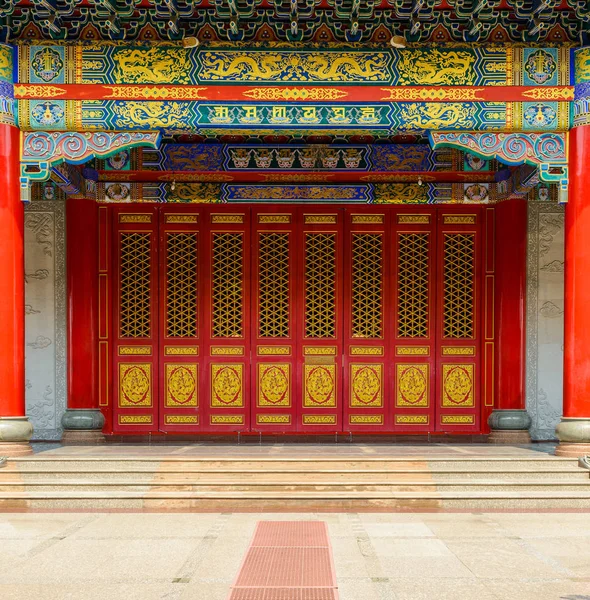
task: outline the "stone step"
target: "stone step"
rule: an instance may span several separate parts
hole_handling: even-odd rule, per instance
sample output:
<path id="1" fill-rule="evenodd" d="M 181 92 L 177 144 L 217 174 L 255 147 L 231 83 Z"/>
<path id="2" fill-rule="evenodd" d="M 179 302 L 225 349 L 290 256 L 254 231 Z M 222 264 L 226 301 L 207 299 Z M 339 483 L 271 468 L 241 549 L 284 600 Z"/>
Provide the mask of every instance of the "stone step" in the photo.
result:
<path id="1" fill-rule="evenodd" d="M 0 469 L 0 482 L 10 480 L 17 476 L 27 480 L 33 479 L 54 481 L 77 477 L 94 480 L 135 479 L 142 481 L 151 481 L 154 477 L 193 481 L 205 479 L 213 481 L 222 480 L 230 482 L 255 481 L 283 481 L 298 478 L 304 478 L 308 481 L 323 481 L 327 479 L 338 481 L 344 481 L 353 478 L 358 481 L 373 481 L 377 478 L 385 481 L 408 480 L 417 480 L 421 478 L 431 478 L 437 481 L 460 478 L 465 479 L 513 479 L 522 480 L 550 478 L 554 480 L 574 480 L 579 481 L 590 480 L 590 471 L 570 466 L 546 469 L 536 468 L 527 470 L 523 468 L 486 470 L 474 469 L 468 471 L 461 469 L 441 469 L 435 467 L 416 469 L 338 469 L 296 470 L 259 469 L 246 471 L 238 469 L 226 469 L 212 470 L 200 468 L 182 469 L 171 468 L 161 469 L 149 469 L 134 467 L 126 468 L 88 468 L 65 469 L 52 468 L 16 469 L 11 467 Z"/>
<path id="2" fill-rule="evenodd" d="M 221 494 L 225 492 L 261 493 L 272 492 L 283 493 L 287 496 L 310 492 L 349 492 L 353 493 L 376 492 L 385 493 L 443 491 L 454 492 L 478 490 L 505 491 L 521 491 L 526 494 L 535 491 L 586 491 L 590 494 L 590 480 L 583 482 L 557 481 L 548 480 L 534 481 L 473 480 L 467 481 L 442 481 L 436 482 L 431 480 L 398 482 L 363 482 L 353 479 L 342 482 L 329 481 L 313 482 L 301 480 L 280 482 L 188 481 L 161 480 L 143 481 L 132 480 L 122 481 L 97 481 L 79 479 L 66 481 L 35 480 L 23 481 L 16 480 L 0 482 L 0 491 L 5 493 L 25 491 L 30 492 L 50 491 L 54 492 L 75 490 L 82 492 L 142 492 L 153 490 L 174 492 L 179 491 L 210 492 Z"/>
<path id="3" fill-rule="evenodd" d="M 336 511 L 442 510 L 447 509 L 467 510 L 482 509 L 579 509 L 590 510 L 590 491 L 534 491 L 522 492 L 512 491 L 440 492 L 436 491 L 406 492 L 300 492 L 295 497 L 275 492 L 263 492 L 249 493 L 229 491 L 220 492 L 202 492 L 184 491 L 166 492 L 150 490 L 145 492 L 103 491 L 99 493 L 90 491 L 46 491 L 0 492 L 0 511 L 33 509 L 44 510 L 115 510 L 190 511 L 222 511 L 245 512 L 305 510 L 317 512 Z"/>

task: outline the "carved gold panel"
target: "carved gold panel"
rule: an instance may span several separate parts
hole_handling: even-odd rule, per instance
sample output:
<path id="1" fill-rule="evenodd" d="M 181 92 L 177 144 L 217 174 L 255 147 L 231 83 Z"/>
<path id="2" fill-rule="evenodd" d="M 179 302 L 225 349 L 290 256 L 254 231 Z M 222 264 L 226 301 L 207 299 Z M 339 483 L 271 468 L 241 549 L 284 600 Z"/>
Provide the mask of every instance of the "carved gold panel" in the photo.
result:
<path id="1" fill-rule="evenodd" d="M 165 415 L 165 423 L 170 425 L 192 424 L 197 425 L 199 422 L 199 415 Z"/>
<path id="2" fill-rule="evenodd" d="M 304 392 L 303 407 L 336 407 L 336 365 L 314 365 L 304 364 Z"/>
<path id="3" fill-rule="evenodd" d="M 152 415 L 119 415 L 118 419 L 119 425 L 141 425 L 152 424 Z"/>
<path id="4" fill-rule="evenodd" d="M 383 224 L 385 215 L 383 214 L 352 214 L 351 219 L 353 224 Z"/>
<path id="5" fill-rule="evenodd" d="M 303 420 L 303 424 L 312 425 L 325 425 L 336 424 L 337 420 L 336 415 L 303 415 L 302 422 Z"/>
<path id="6" fill-rule="evenodd" d="M 291 415 L 285 414 L 287 415 L 257 415 L 256 421 L 258 425 L 272 424 L 291 424 Z"/>
<path id="7" fill-rule="evenodd" d="M 308 214 L 304 216 L 304 220 L 305 224 L 337 224 L 337 214 L 316 214 L 312 215 Z"/>
<path id="8" fill-rule="evenodd" d="M 384 356 L 384 346 L 350 346 L 349 352 L 351 356 Z"/>
<path id="9" fill-rule="evenodd" d="M 184 355 L 189 356 L 197 356 L 199 353 L 199 348 L 195 346 L 165 346 L 165 356 L 182 356 Z"/>
<path id="10" fill-rule="evenodd" d="M 304 349 L 304 355 L 309 356 L 335 356 L 337 352 L 337 348 L 334 346 L 323 346 L 319 347 L 305 346 Z"/>
<path id="11" fill-rule="evenodd" d="M 118 351 L 119 356 L 132 355 L 151 355 L 152 351 L 151 346 L 119 346 Z"/>
<path id="12" fill-rule="evenodd" d="M 244 423 L 244 415 L 211 415 L 210 420 L 210 425 L 233 425 L 240 424 L 240 425 Z"/>
<path id="13" fill-rule="evenodd" d="M 398 214 L 398 224 L 430 224 L 430 214 Z"/>
<path id="14" fill-rule="evenodd" d="M 193 224 L 198 223 L 198 214 L 182 214 L 175 213 L 171 214 L 166 214 L 165 221 L 169 224 L 186 224 L 184 223 Z"/>
<path id="15" fill-rule="evenodd" d="M 211 224 L 240 224 L 244 223 L 245 218 L 245 214 L 211 214 Z"/>
<path id="16" fill-rule="evenodd" d="M 429 407 L 429 364 L 396 364 L 396 407 Z"/>
<path id="17" fill-rule="evenodd" d="M 243 380 L 244 364 L 211 364 L 211 407 L 244 407 L 243 384 Z"/>
<path id="18" fill-rule="evenodd" d="M 383 407 L 383 364 L 351 364 L 350 403 L 350 407 Z"/>
<path id="19" fill-rule="evenodd" d="M 472 225 L 476 224 L 476 218 L 477 218 L 475 214 L 470 214 L 468 215 L 443 215 L 443 223 L 446 225 Z"/>
<path id="20" fill-rule="evenodd" d="M 291 214 L 258 214 L 258 222 L 261 224 L 287 224 L 291 223 Z"/>
<path id="21" fill-rule="evenodd" d="M 442 407 L 472 407 L 475 405 L 474 392 L 474 364 L 444 364 L 442 367 Z"/>
<path id="22" fill-rule="evenodd" d="M 396 424 L 401 425 L 420 425 L 429 423 L 429 415 L 396 415 L 395 420 Z"/>
<path id="23" fill-rule="evenodd" d="M 441 420 L 441 424 L 463 424 L 467 425 L 475 423 L 475 415 L 442 415 Z"/>
<path id="24" fill-rule="evenodd" d="M 228 346 L 212 346 L 210 349 L 210 356 L 243 356 L 245 351 L 243 346 L 234 347 Z"/>
<path id="25" fill-rule="evenodd" d="M 396 346 L 396 356 L 430 356 L 430 348 L 427 346 Z"/>
<path id="26" fill-rule="evenodd" d="M 257 406 L 291 406 L 290 391 L 291 384 L 290 379 L 290 364 L 258 363 L 258 389 Z"/>
<path id="27" fill-rule="evenodd" d="M 354 424 L 377 425 L 383 425 L 383 415 L 349 415 L 349 424 L 353 425 Z"/>
<path id="28" fill-rule="evenodd" d="M 446 347 L 442 347 L 442 356 L 459 356 L 463 355 L 468 356 L 475 356 L 475 347 L 473 346 L 462 347 L 454 346 L 448 346 Z"/>
<path id="29" fill-rule="evenodd" d="M 144 223 L 148 224 L 152 222 L 152 214 L 137 214 L 119 213 L 119 223 L 139 223 L 144 224 Z"/>
<path id="30" fill-rule="evenodd" d="M 166 392 L 165 407 L 180 407 L 185 406 L 198 407 L 198 366 L 193 364 L 166 364 L 165 368 L 166 374 Z"/>
<path id="31" fill-rule="evenodd" d="M 152 406 L 152 380 L 151 369 L 152 365 L 149 363 L 135 363 L 131 364 L 123 363 L 119 363 L 119 407 L 148 407 Z"/>
<path id="32" fill-rule="evenodd" d="M 287 356 L 291 355 L 291 346 L 257 346 L 257 352 L 258 356 L 268 356 L 277 355 Z"/>

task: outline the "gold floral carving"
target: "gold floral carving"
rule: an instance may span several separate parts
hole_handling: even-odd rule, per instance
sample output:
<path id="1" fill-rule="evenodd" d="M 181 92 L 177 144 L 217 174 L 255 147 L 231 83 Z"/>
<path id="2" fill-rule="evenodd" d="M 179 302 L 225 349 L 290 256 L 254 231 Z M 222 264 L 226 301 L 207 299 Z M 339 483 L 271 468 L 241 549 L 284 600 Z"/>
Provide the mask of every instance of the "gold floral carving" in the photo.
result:
<path id="1" fill-rule="evenodd" d="M 290 406 L 290 364 L 278 364 L 258 363 L 258 391 L 257 406 Z"/>
<path id="2" fill-rule="evenodd" d="M 443 223 L 446 225 L 471 225 L 476 223 L 476 215 L 443 215 Z"/>
<path id="3" fill-rule="evenodd" d="M 240 224 L 244 223 L 244 214 L 211 214 L 211 224 Z"/>
<path id="4" fill-rule="evenodd" d="M 263 88 L 256 88 L 243 92 L 243 95 L 254 100 L 265 101 L 312 101 L 335 100 L 348 96 L 348 92 L 333 88 L 295 88 L 273 87 L 265 87 Z"/>
<path id="5" fill-rule="evenodd" d="M 429 415 L 396 415 L 395 422 L 399 425 L 403 424 L 412 425 L 429 424 Z"/>
<path id="6" fill-rule="evenodd" d="M 204 87 L 182 86 L 170 86 L 164 87 L 123 85 L 125 86 L 109 85 L 103 85 L 104 89 L 108 90 L 108 94 L 103 95 L 105 99 L 134 100 L 138 99 L 143 100 L 206 100 L 208 96 L 202 96 L 200 93 L 208 89 Z"/>
<path id="7" fill-rule="evenodd" d="M 166 214 L 165 221 L 169 224 L 198 223 L 198 214 Z"/>
<path id="8" fill-rule="evenodd" d="M 352 224 L 384 224 L 384 214 L 352 214 Z"/>
<path id="9" fill-rule="evenodd" d="M 257 346 L 257 352 L 258 356 L 268 356 L 277 355 L 289 356 L 291 353 L 291 346 Z"/>
<path id="10" fill-rule="evenodd" d="M 317 347 L 309 346 L 304 346 L 304 355 L 309 356 L 335 356 L 337 352 L 337 348 L 334 346 L 321 346 Z"/>
<path id="11" fill-rule="evenodd" d="M 258 222 L 261 224 L 286 224 L 291 223 L 291 214 L 258 214 Z"/>
<path id="12" fill-rule="evenodd" d="M 446 364 L 442 366 L 443 392 L 442 407 L 470 407 L 474 406 L 474 392 L 473 388 L 474 382 L 474 364 Z"/>
<path id="13" fill-rule="evenodd" d="M 536 100 L 557 101 L 562 101 L 566 102 L 574 100 L 574 86 L 560 87 L 539 86 L 523 92 L 523 96 Z"/>
<path id="14" fill-rule="evenodd" d="M 396 384 L 397 388 L 396 401 L 396 406 L 401 407 L 427 407 L 429 404 L 429 364 L 398 364 L 396 367 Z"/>
<path id="15" fill-rule="evenodd" d="M 244 419 L 243 415 L 211 415 L 210 420 L 211 425 L 218 425 L 216 424 L 225 425 L 229 425 L 240 424 L 240 425 L 244 423 Z"/>
<path id="16" fill-rule="evenodd" d="M 15 98 L 21 99 L 25 99 L 42 98 L 40 99 L 56 98 L 66 94 L 66 90 L 57 86 L 47 85 L 38 85 L 32 84 L 18 85 L 18 84 L 14 86 Z"/>
<path id="17" fill-rule="evenodd" d="M 474 424 L 475 420 L 474 415 L 443 415 L 441 418 L 441 424 Z"/>
<path id="18" fill-rule="evenodd" d="M 198 380 L 197 371 L 197 365 L 191 364 L 172 364 L 168 363 L 166 366 L 166 398 L 165 403 L 166 407 L 190 406 L 193 407 L 198 407 L 198 399 L 197 384 Z"/>
<path id="19" fill-rule="evenodd" d="M 118 351 L 119 356 L 132 355 L 151 355 L 152 351 L 151 346 L 119 346 Z"/>
<path id="20" fill-rule="evenodd" d="M 323 425 L 336 424 L 337 420 L 336 415 L 303 415 L 303 424 L 316 425 Z"/>
<path id="21" fill-rule="evenodd" d="M 465 101 L 481 101 L 485 99 L 481 94 L 486 88 L 476 88 L 472 87 L 464 88 L 431 88 L 402 86 L 403 87 L 381 88 L 381 90 L 389 95 L 380 97 L 382 101 L 439 101 L 443 102 Z"/>
<path id="22" fill-rule="evenodd" d="M 306 407 L 336 407 L 336 365 L 314 365 L 304 364 L 304 396 L 303 405 Z"/>
<path id="23" fill-rule="evenodd" d="M 304 220 L 305 224 L 335 224 L 337 221 L 337 215 L 323 215 L 317 214 L 319 215 L 304 215 Z"/>
<path id="24" fill-rule="evenodd" d="M 241 407 L 244 405 L 243 396 L 243 370 L 244 368 L 242 364 L 211 364 L 211 407 Z"/>
<path id="25" fill-rule="evenodd" d="M 182 424 L 195 424 L 195 425 L 199 423 L 199 415 L 165 415 L 165 423 L 169 425 Z"/>
<path id="26" fill-rule="evenodd" d="M 119 223 L 152 223 L 152 214 L 129 214 L 123 213 L 119 215 Z"/>
<path id="27" fill-rule="evenodd" d="M 186 355 L 195 356 L 199 354 L 199 348 L 195 346 L 165 346 L 165 356 L 179 356 Z"/>
<path id="28" fill-rule="evenodd" d="M 210 356 L 244 356 L 244 347 L 242 346 L 237 347 L 223 346 L 212 346 L 210 349 Z"/>
<path id="29" fill-rule="evenodd" d="M 133 364 L 119 363 L 119 407 L 148 407 L 152 405 L 151 388 L 151 364 L 147 363 L 139 363 Z"/>
<path id="30" fill-rule="evenodd" d="M 430 224 L 430 214 L 398 214 L 398 224 Z"/>
<path id="31" fill-rule="evenodd" d="M 384 348 L 381 346 L 351 346 L 349 351 L 350 355 L 357 356 L 384 356 Z"/>
<path id="32" fill-rule="evenodd" d="M 137 425 L 152 424 L 152 415 L 119 415 L 118 421 L 120 425 Z"/>
<path id="33" fill-rule="evenodd" d="M 351 364 L 351 390 L 350 407 L 357 407 L 362 406 L 371 407 L 383 407 L 383 365 L 379 364 Z"/>
<path id="34" fill-rule="evenodd" d="M 430 352 L 430 348 L 427 346 L 396 346 L 396 356 L 429 356 Z"/>
<path id="35" fill-rule="evenodd" d="M 257 425 L 272 424 L 291 424 L 291 415 L 257 415 L 256 419 Z"/>
<path id="36" fill-rule="evenodd" d="M 352 424 L 379 425 L 383 425 L 383 415 L 349 415 L 349 424 L 354 425 Z"/>
<path id="37" fill-rule="evenodd" d="M 473 346 L 464 347 L 452 346 L 447 346 L 442 348 L 442 356 L 455 356 L 466 355 L 471 356 L 475 355 L 475 347 Z"/>

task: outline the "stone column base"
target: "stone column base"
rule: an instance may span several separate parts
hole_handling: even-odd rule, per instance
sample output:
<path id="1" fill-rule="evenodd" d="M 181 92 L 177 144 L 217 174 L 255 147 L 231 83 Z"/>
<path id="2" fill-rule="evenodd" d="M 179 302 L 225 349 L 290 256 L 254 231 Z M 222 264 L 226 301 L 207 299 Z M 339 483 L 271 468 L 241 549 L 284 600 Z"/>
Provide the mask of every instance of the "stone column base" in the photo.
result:
<path id="1" fill-rule="evenodd" d="M 6 456 L 10 457 L 27 455 L 33 452 L 32 448 L 29 442 L 33 432 L 33 428 L 27 417 L 0 417 L 0 456 Z"/>
<path id="2" fill-rule="evenodd" d="M 491 432 L 488 438 L 488 443 L 507 444 L 526 444 L 531 443 L 531 438 L 528 429 L 531 424 L 531 419 L 526 410 L 509 409 L 505 410 L 497 409 L 493 411 L 488 420 Z"/>
<path id="3" fill-rule="evenodd" d="M 104 434 L 99 430 L 64 430 L 61 441 L 62 445 L 95 445 L 104 444 L 106 440 Z"/>
<path id="4" fill-rule="evenodd" d="M 590 455 L 590 418 L 572 418 L 562 417 L 561 421 L 556 428 L 556 434 L 560 443 L 555 452 L 556 456 L 579 457 Z"/>
<path id="5" fill-rule="evenodd" d="M 67 409 L 62 418 L 62 424 L 64 431 L 61 442 L 65 445 L 92 445 L 105 443 L 105 438 L 102 433 L 102 429 L 104 425 L 104 417 L 100 410 L 96 409 Z"/>
<path id="6" fill-rule="evenodd" d="M 501 444 L 513 445 L 530 444 L 532 440 L 528 430 L 492 430 L 488 437 L 488 443 Z"/>

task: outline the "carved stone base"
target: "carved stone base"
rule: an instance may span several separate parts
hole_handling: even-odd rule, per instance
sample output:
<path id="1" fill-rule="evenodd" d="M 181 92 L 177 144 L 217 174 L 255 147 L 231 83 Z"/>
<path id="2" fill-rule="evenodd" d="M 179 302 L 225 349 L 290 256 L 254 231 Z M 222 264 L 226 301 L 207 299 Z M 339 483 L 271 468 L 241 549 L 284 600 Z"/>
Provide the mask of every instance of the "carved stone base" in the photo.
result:
<path id="1" fill-rule="evenodd" d="M 0 456 L 5 457 L 16 457 L 28 455 L 32 454 L 33 450 L 30 443 L 26 442 L 0 442 Z"/>
<path id="2" fill-rule="evenodd" d="M 579 458 L 585 456 L 590 456 L 590 443 L 584 444 L 562 442 L 556 447 L 555 454 L 556 456 L 569 457 Z"/>
<path id="3" fill-rule="evenodd" d="M 488 437 L 488 443 L 514 445 L 531 444 L 531 437 L 528 430 L 492 430 Z"/>
<path id="4" fill-rule="evenodd" d="M 61 442 L 64 445 L 97 445 L 104 444 L 106 440 L 104 434 L 99 430 L 64 430 Z"/>

